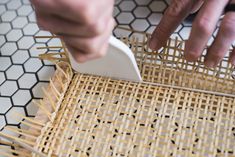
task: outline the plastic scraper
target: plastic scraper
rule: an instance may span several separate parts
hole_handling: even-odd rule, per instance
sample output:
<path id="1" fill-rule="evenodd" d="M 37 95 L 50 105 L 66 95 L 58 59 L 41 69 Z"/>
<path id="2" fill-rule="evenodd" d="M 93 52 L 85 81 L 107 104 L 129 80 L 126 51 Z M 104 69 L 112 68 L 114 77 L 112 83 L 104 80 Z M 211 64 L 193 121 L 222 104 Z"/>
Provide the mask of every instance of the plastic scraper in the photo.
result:
<path id="1" fill-rule="evenodd" d="M 69 55 L 70 61 L 73 69 L 81 73 L 96 75 L 100 76 L 109 77 L 116 79 L 120 79 L 124 80 L 135 81 L 139 82 L 143 80 L 142 79 L 134 56 L 132 52 L 129 48 L 129 47 L 119 40 L 112 36 L 111 36 L 109 40 L 109 48 L 107 53 L 104 57 L 82 63 L 81 64 L 76 62 L 72 55 Z"/>

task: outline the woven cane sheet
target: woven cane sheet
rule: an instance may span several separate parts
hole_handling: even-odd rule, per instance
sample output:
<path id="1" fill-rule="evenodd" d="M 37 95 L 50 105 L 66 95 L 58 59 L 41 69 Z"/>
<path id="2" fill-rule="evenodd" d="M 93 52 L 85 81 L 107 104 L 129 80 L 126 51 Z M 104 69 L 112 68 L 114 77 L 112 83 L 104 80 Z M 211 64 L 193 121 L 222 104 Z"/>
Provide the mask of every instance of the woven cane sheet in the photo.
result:
<path id="1" fill-rule="evenodd" d="M 144 81 L 143 83 L 137 83 L 94 76 L 75 73 L 59 110 L 53 123 L 45 128 L 45 132 L 38 138 L 37 149 L 49 155 L 68 156 L 142 156 L 231 156 L 235 156 L 235 98 L 231 97 L 214 94 L 209 94 L 209 91 L 231 94 L 235 94 L 234 82 L 234 69 L 225 58 L 216 69 L 210 69 L 203 66 L 204 56 L 197 63 L 190 63 L 183 59 L 184 46 L 184 42 L 170 39 L 164 49 L 159 53 L 150 51 L 146 45 L 148 37 L 144 35 L 142 40 L 135 38 L 125 38 L 121 39 L 133 50 L 135 56 Z M 160 84 L 191 88 L 192 90 L 186 90 L 162 86 Z M 192 89 L 198 89 L 205 90 L 205 92 L 197 92 Z"/>
<path id="2" fill-rule="evenodd" d="M 213 156 L 223 154 L 222 156 L 230 156 L 235 154 L 235 99 L 212 95 L 204 93 L 199 93 L 160 87 L 152 85 L 113 80 L 106 78 L 76 74 L 73 79 L 61 107 L 56 119 L 52 125 L 48 127 L 42 137 L 38 147 L 46 153 L 50 152 L 60 156 L 103 156 L 171 156 L 169 155 L 189 156 L 195 154 L 195 156 Z"/>
<path id="3" fill-rule="evenodd" d="M 138 157 L 167 156 L 226 156 L 230 157 L 235 155 L 235 76 L 234 67 L 228 64 L 228 58 L 226 58 L 214 69 L 205 68 L 203 64 L 204 55 L 195 63 L 189 63 L 183 58 L 184 48 L 184 42 L 177 39 L 170 39 L 165 47 L 159 52 L 153 52 L 146 46 L 149 36 L 145 34 L 139 34 L 138 38 L 121 38 L 133 51 L 137 61 L 144 82 L 140 83 L 82 74 L 69 71 L 71 66 L 63 66 L 63 62 L 57 63 L 59 68 L 49 86 L 51 90 L 44 90 L 45 96 L 43 101 L 39 104 L 40 108 L 39 113 L 34 120 L 39 127 L 35 127 L 29 131 L 22 130 L 23 133 L 28 132 L 29 138 L 22 133 L 23 141 L 31 146 L 36 150 L 50 156 L 72 157 L 83 156 L 101 157 L 118 156 Z M 61 53 L 62 57 L 52 53 L 40 57 L 54 61 L 60 60 L 64 61 L 68 60 L 65 47 L 61 47 L 65 51 Z M 32 152 L 32 156 L 38 156 Z M 28 126 L 32 128 L 33 124 Z M 17 154 L 21 155 L 18 150 Z M 37 132 L 35 135 L 35 128 Z"/>
<path id="4" fill-rule="evenodd" d="M 235 73 L 234 66 L 228 64 L 228 58 L 224 58 L 219 65 L 215 68 L 208 68 L 204 66 L 204 55 L 200 59 L 196 62 L 187 62 L 184 58 L 184 54 L 185 42 L 177 39 L 169 39 L 165 47 L 159 52 L 154 52 L 149 49 L 147 45 L 147 41 L 149 40 L 149 36 L 145 34 L 141 36 L 143 37 L 127 39 L 122 39 L 125 43 L 131 47 L 134 53 L 140 69 L 142 77 L 145 82 L 159 83 L 163 84 L 172 85 L 191 88 L 196 89 L 202 89 L 208 91 L 215 91 L 232 94 L 235 94 Z M 204 54 L 205 54 L 206 50 L 205 48 Z"/>

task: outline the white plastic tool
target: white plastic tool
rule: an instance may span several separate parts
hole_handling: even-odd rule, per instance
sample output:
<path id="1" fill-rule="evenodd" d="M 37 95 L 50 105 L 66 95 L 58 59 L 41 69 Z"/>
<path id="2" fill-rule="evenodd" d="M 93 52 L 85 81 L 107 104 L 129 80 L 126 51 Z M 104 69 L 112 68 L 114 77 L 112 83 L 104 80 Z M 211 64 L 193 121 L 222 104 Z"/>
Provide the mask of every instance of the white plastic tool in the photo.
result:
<path id="1" fill-rule="evenodd" d="M 109 42 L 109 48 L 107 53 L 104 57 L 86 62 L 81 64 L 76 62 L 74 58 L 73 58 L 71 54 L 69 56 L 71 64 L 73 69 L 81 73 L 96 75 L 101 76 L 109 77 L 117 79 L 121 79 L 125 80 L 141 82 L 142 80 L 136 61 L 132 52 L 129 48 L 129 47 L 119 40 L 112 36 L 111 35 Z"/>

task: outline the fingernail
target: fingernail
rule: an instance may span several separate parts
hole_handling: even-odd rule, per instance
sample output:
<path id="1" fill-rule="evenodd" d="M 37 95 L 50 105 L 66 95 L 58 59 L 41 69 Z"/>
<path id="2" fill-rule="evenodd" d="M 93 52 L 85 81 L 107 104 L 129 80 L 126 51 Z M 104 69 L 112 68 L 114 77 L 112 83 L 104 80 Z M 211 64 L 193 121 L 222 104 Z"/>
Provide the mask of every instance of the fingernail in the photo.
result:
<path id="1" fill-rule="evenodd" d="M 198 54 L 196 52 L 192 51 L 191 47 L 192 48 L 190 45 L 191 45 L 188 40 L 187 40 L 185 44 L 185 48 L 184 57 L 188 62 L 193 62 L 197 61 L 198 57 L 196 54 Z"/>
<path id="2" fill-rule="evenodd" d="M 149 40 L 149 48 L 153 50 L 157 50 L 157 44 L 158 44 L 156 39 L 153 37 Z"/>
<path id="3" fill-rule="evenodd" d="M 207 60 L 209 61 L 205 60 L 205 63 L 204 63 L 206 67 L 210 68 L 214 68 L 216 65 L 216 63 L 212 61 Z"/>
<path id="4" fill-rule="evenodd" d="M 189 51 L 188 53 L 187 50 L 185 54 L 184 52 L 184 55 L 185 59 L 189 62 L 193 62 L 197 61 L 198 57 L 199 56 L 195 55 L 197 53 Z"/>

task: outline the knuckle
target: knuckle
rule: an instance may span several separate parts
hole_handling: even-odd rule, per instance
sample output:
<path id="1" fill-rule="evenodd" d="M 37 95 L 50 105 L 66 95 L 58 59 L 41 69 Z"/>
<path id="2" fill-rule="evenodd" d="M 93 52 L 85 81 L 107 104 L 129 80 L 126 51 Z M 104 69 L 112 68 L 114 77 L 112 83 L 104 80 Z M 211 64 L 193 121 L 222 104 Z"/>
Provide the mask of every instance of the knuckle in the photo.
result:
<path id="1" fill-rule="evenodd" d="M 99 51 L 101 52 L 97 53 L 97 57 L 99 57 L 100 58 L 105 56 L 106 55 L 106 51 Z"/>
<path id="2" fill-rule="evenodd" d="M 183 14 L 181 13 L 174 13 L 177 12 L 173 9 L 175 8 L 169 7 L 164 14 L 169 17 L 175 17 L 175 18 L 179 17 L 179 15 Z"/>
<path id="3" fill-rule="evenodd" d="M 105 21 L 101 20 L 100 20 L 95 24 L 91 25 L 90 28 L 91 32 L 95 35 L 99 35 L 103 33 L 105 30 Z"/>
<path id="4" fill-rule="evenodd" d="M 235 26 L 234 28 L 235 24 L 235 17 L 234 19 L 230 18 L 232 19 L 227 19 L 222 22 L 221 29 L 221 33 L 224 35 L 222 36 L 228 37 L 235 36 Z"/>
<path id="5" fill-rule="evenodd" d="M 210 20 L 208 18 L 204 17 L 202 19 L 201 17 L 198 21 L 197 19 L 193 25 L 197 28 L 195 29 L 197 29 L 201 32 L 206 35 L 210 35 L 213 31 L 213 26 L 211 24 Z"/>
<path id="6" fill-rule="evenodd" d="M 87 5 L 82 5 L 81 8 L 81 16 L 84 22 L 84 24 L 89 25 L 93 25 L 95 22 L 96 21 L 95 16 L 96 13 L 95 12 L 96 9 L 93 9 L 91 6 Z"/>
<path id="7" fill-rule="evenodd" d="M 85 55 L 79 52 L 79 51 L 72 47 L 68 45 L 67 46 L 68 50 L 69 50 L 73 57 L 78 63 L 82 63 L 85 62 L 84 56 Z"/>
<path id="8" fill-rule="evenodd" d="M 200 56 L 202 54 L 195 52 L 190 52 L 192 51 L 188 52 L 185 54 L 186 60 L 192 61 L 196 61 Z"/>
<path id="9" fill-rule="evenodd" d="M 90 40 L 92 41 L 90 41 L 86 43 L 84 43 L 84 50 L 88 53 L 94 53 L 96 50 L 97 49 L 95 45 L 94 41 Z"/>
<path id="10" fill-rule="evenodd" d="M 92 35 L 90 36 L 95 36 L 100 35 L 103 31 L 100 26 L 99 24 L 93 24 L 95 25 L 90 25 L 89 27 L 89 31 L 90 31 Z"/>
<path id="11" fill-rule="evenodd" d="M 171 5 L 170 5 L 166 11 L 166 13 L 168 16 L 177 17 L 183 15 L 187 7 L 188 3 L 186 2 L 184 1 L 186 0 L 174 0 Z"/>

